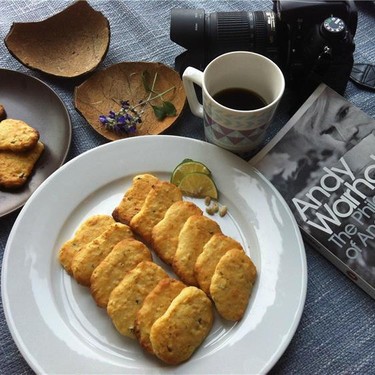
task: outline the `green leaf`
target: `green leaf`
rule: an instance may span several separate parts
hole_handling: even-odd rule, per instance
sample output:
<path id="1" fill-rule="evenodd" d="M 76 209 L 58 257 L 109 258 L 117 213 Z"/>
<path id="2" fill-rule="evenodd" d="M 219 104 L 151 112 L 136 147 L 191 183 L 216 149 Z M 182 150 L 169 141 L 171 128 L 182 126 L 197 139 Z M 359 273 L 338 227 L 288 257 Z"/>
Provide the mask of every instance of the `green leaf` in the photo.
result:
<path id="1" fill-rule="evenodd" d="M 142 72 L 141 76 L 144 88 L 145 88 L 146 92 L 151 92 L 152 90 L 150 77 L 150 73 L 146 70 Z"/>
<path id="2" fill-rule="evenodd" d="M 152 105 L 152 107 L 154 111 L 154 113 L 157 119 L 161 121 L 164 120 L 167 114 L 166 113 L 163 106 L 158 106 Z"/>
<path id="3" fill-rule="evenodd" d="M 163 108 L 166 116 L 175 116 L 177 112 L 175 107 L 172 103 L 168 101 L 164 101 L 163 104 Z"/>

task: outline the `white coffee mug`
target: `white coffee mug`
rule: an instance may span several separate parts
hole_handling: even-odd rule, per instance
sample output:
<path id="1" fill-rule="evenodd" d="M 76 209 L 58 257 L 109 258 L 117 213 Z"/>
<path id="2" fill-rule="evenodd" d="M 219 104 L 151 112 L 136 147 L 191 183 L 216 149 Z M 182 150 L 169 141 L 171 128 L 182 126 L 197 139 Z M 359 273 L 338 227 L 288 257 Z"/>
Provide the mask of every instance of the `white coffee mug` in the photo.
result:
<path id="1" fill-rule="evenodd" d="M 273 117 L 284 91 L 285 85 L 284 77 L 279 67 L 267 57 L 252 52 L 236 51 L 221 55 L 209 63 L 203 72 L 192 67 L 187 67 L 183 74 L 183 82 L 190 108 L 194 115 L 203 118 L 205 134 L 207 141 L 238 154 L 246 154 L 255 151 L 265 138 L 267 129 Z M 265 103 L 258 109 L 233 109 L 219 103 L 213 97 L 221 91 L 230 89 L 242 89 L 249 90 L 259 95 Z M 202 88 L 203 106 L 198 100 L 195 89 L 194 84 L 198 85 Z"/>

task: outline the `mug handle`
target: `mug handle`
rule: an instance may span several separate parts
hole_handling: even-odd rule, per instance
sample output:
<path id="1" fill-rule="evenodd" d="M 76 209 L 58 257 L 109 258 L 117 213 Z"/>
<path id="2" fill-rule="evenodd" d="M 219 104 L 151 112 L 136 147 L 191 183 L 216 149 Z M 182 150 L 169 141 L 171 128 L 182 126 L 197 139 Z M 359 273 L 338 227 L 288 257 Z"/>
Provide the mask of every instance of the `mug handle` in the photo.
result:
<path id="1" fill-rule="evenodd" d="M 199 70 L 192 67 L 187 67 L 184 72 L 182 77 L 185 90 L 189 105 L 191 110 L 194 115 L 198 117 L 203 118 L 203 108 L 202 104 L 198 101 L 194 86 L 194 83 L 201 87 L 203 83 L 203 73 Z"/>

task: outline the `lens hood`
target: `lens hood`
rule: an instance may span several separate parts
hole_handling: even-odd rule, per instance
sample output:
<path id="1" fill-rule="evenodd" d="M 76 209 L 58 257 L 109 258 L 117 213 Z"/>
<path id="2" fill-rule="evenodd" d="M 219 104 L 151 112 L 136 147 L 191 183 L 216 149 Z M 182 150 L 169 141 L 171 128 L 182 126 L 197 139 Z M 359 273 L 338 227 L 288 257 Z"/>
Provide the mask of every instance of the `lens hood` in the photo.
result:
<path id="1" fill-rule="evenodd" d="M 205 27 L 205 13 L 204 9 L 180 9 L 176 8 L 171 11 L 170 35 L 170 39 L 174 42 L 187 49 L 196 49 L 197 45 L 201 45 L 204 39 Z"/>

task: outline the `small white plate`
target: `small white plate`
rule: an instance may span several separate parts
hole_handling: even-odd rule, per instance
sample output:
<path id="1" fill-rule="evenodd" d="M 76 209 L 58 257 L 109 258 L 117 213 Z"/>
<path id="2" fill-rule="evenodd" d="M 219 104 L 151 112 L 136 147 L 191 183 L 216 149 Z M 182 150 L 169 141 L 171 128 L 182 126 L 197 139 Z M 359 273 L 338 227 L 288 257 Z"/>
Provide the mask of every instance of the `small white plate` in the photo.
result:
<path id="1" fill-rule="evenodd" d="M 171 136 L 144 136 L 113 142 L 84 153 L 59 169 L 42 184 L 24 206 L 11 232 L 5 251 L 2 270 L 2 296 L 6 318 L 13 337 L 21 352 L 36 373 L 127 374 L 156 374 L 175 373 L 188 374 L 265 373 L 270 370 L 285 350 L 294 334 L 302 314 L 306 293 L 307 277 L 305 253 L 299 229 L 285 201 L 265 179 L 245 161 L 222 149 L 201 141 Z M 98 213 L 110 214 L 130 185 L 132 178 L 139 173 L 150 172 L 162 179 L 169 179 L 172 169 L 186 157 L 204 162 L 212 172 L 220 194 L 220 203 L 228 207 L 228 214 L 223 218 L 215 216 L 224 233 L 240 241 L 258 269 L 258 277 L 244 318 L 238 323 L 226 322 L 217 317 L 209 335 L 189 361 L 177 367 L 167 366 L 142 350 L 136 341 L 123 337 L 117 333 L 105 311 L 96 306 L 88 289 L 80 286 L 64 272 L 57 259 L 59 247 L 71 237 L 78 226 L 88 216 Z M 202 201 L 194 200 L 202 206 Z"/>

